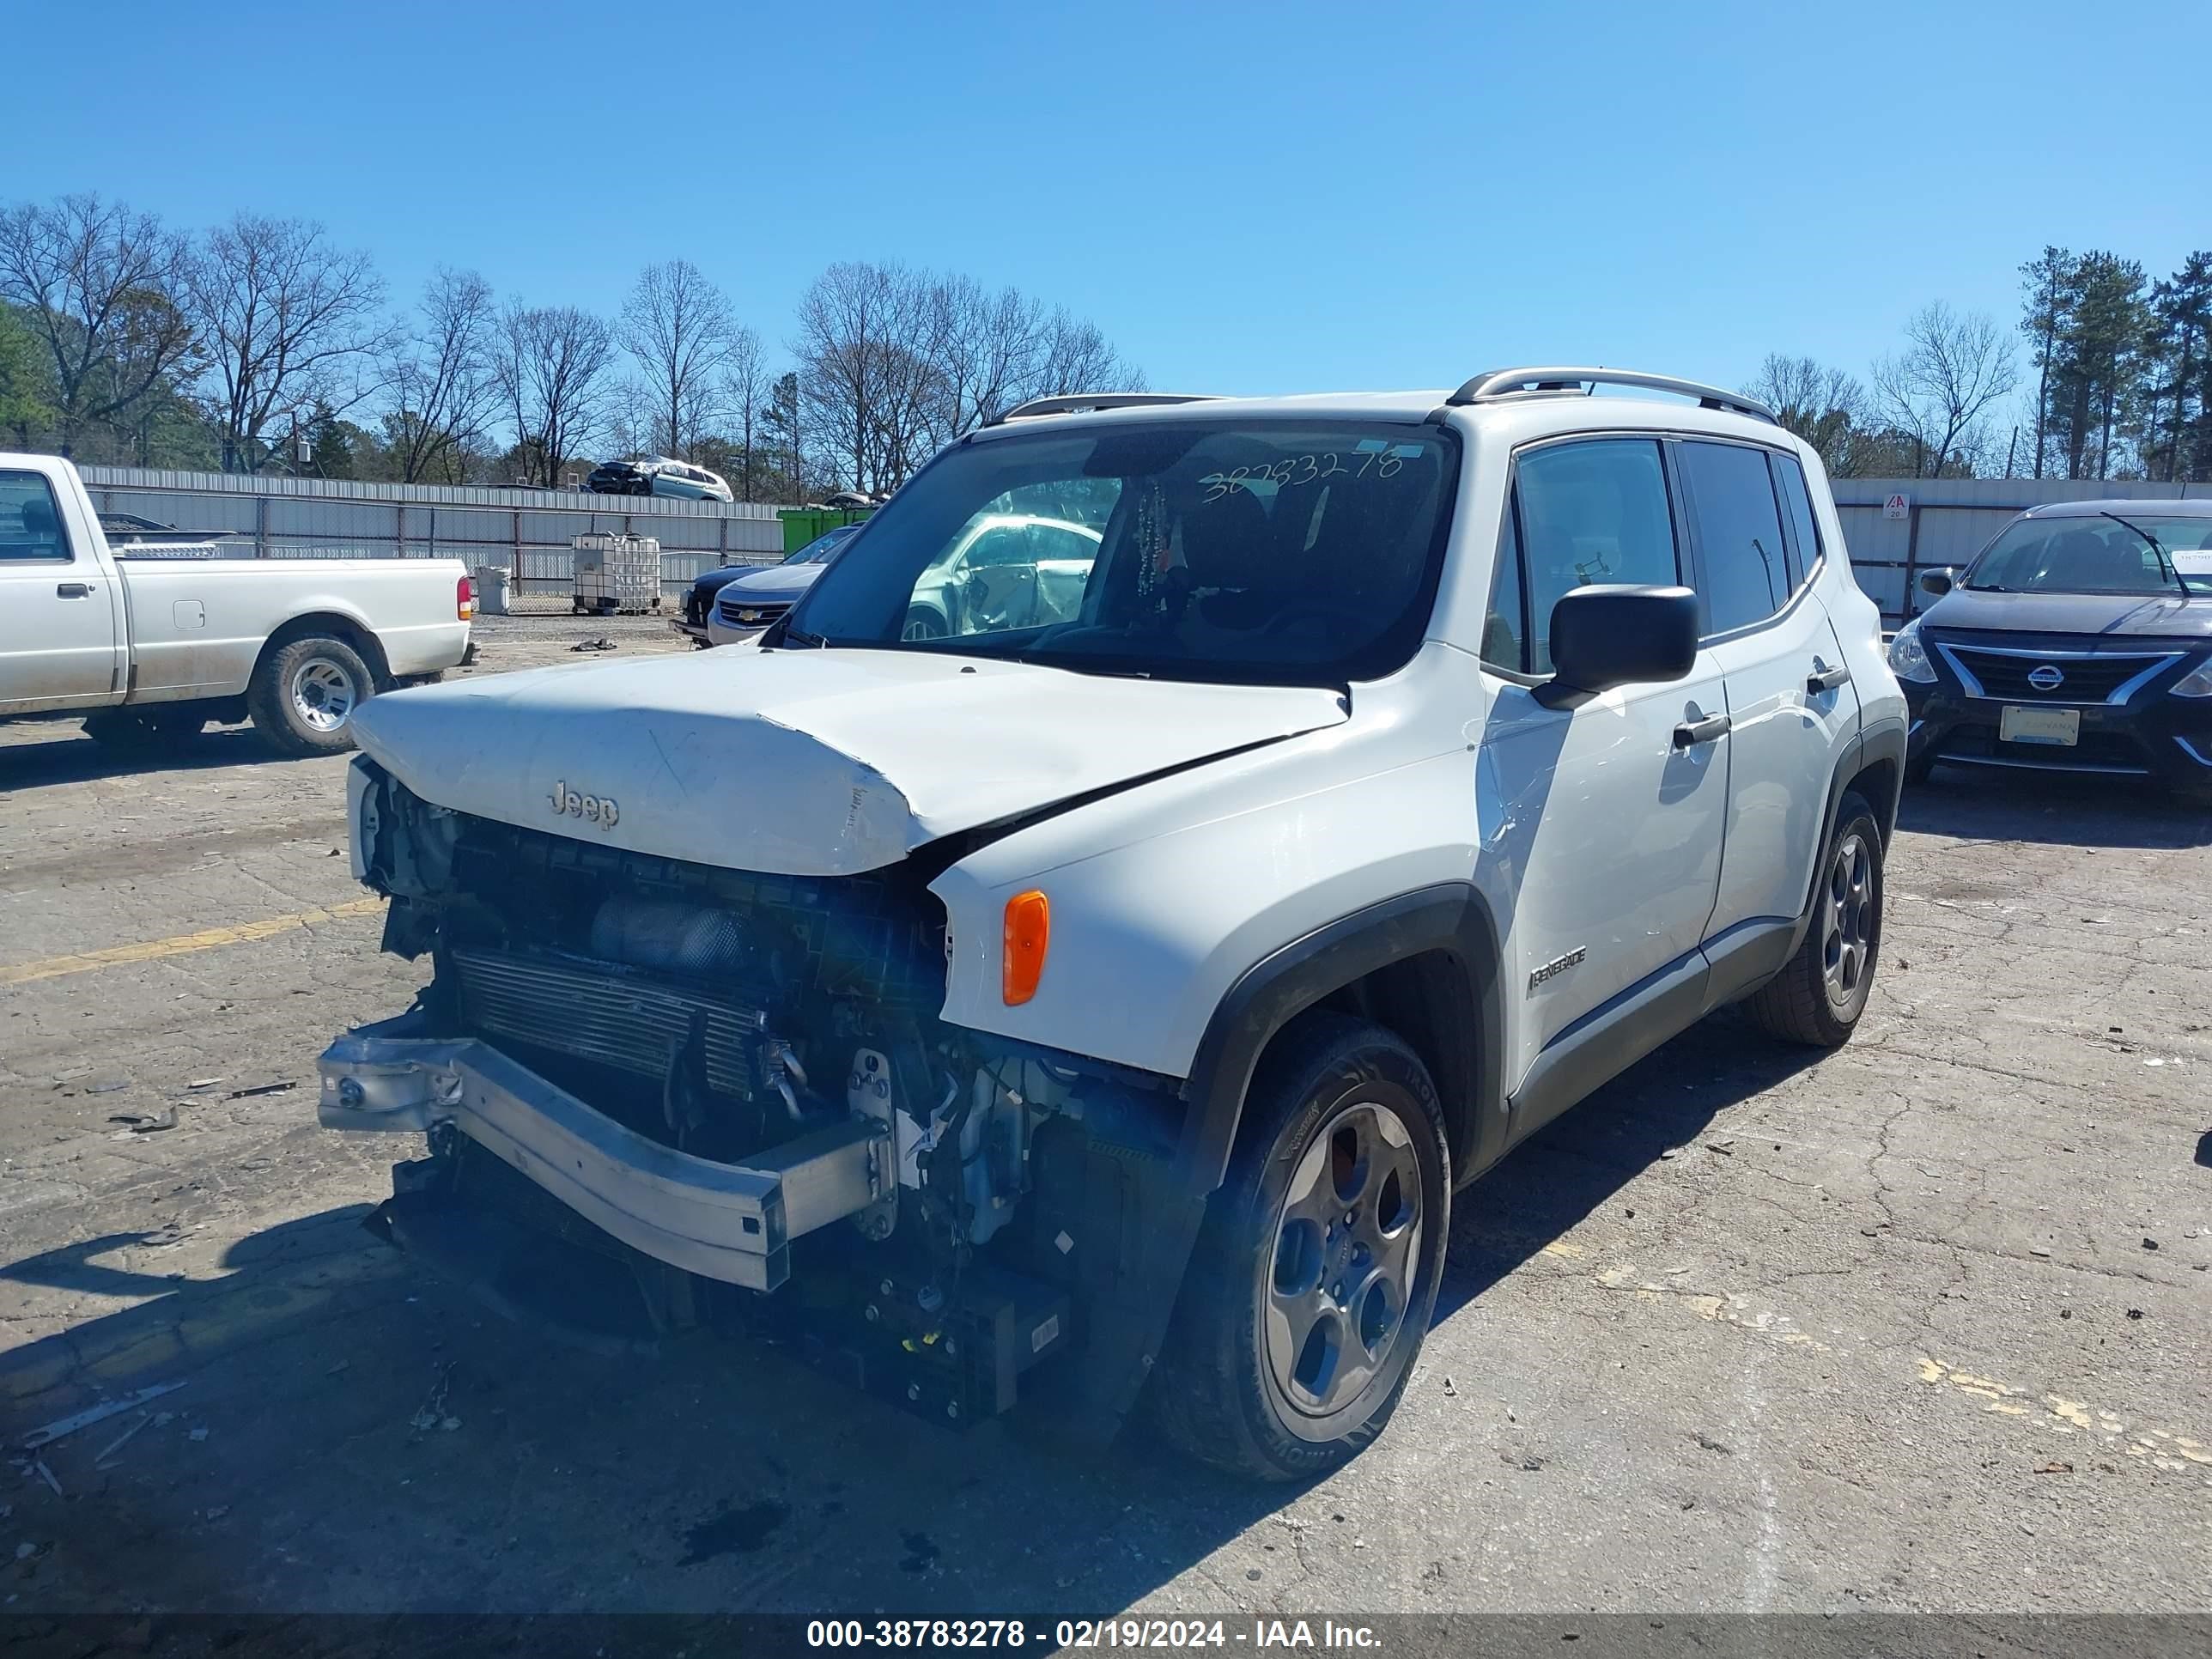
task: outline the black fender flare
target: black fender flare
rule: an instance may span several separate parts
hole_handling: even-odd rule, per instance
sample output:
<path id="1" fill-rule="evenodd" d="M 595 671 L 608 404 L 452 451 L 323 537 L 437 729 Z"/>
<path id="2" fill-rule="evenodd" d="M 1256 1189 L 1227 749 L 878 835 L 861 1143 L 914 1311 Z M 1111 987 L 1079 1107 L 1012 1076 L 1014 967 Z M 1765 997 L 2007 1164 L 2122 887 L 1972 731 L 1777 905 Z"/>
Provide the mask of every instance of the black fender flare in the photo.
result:
<path id="1" fill-rule="evenodd" d="M 1909 729 L 1903 720 L 1889 716 L 1864 727 L 1845 750 L 1831 778 L 1812 877 L 1787 955 L 1794 954 L 1811 921 L 1825 870 L 1826 848 L 1838 825 L 1843 796 L 1852 783 L 1870 768 L 1888 762 L 1894 771 L 1887 799 L 1869 801 L 1880 823 L 1885 850 L 1894 830 L 1901 799 Z"/>
<path id="2" fill-rule="evenodd" d="M 1224 1177 L 1252 1077 L 1268 1042 L 1292 1019 L 1338 990 L 1392 963 L 1438 951 L 1455 962 L 1472 1000 L 1462 1017 L 1444 1022 L 1436 1038 L 1457 1050 L 1448 1070 L 1472 1084 L 1455 1091 L 1444 1077 L 1437 1079 L 1455 1152 L 1455 1179 L 1462 1182 L 1502 1152 L 1506 1127 L 1503 1046 L 1504 1021 L 1498 929 L 1489 906 L 1471 881 L 1431 885 L 1364 907 L 1284 945 L 1244 971 L 1222 999 L 1210 1018 L 1182 1091 L 1188 1106 L 1176 1161 L 1196 1191 L 1212 1192 Z"/>

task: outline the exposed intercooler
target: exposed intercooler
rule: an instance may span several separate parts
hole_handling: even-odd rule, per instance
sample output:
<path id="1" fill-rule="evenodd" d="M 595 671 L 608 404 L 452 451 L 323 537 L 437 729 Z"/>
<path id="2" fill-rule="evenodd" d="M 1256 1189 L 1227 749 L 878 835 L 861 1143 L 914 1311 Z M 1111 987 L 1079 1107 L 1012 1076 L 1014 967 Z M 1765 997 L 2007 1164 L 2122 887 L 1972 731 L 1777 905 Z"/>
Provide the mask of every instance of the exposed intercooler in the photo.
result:
<path id="1" fill-rule="evenodd" d="M 775 1083 L 767 1068 L 772 1058 L 764 1012 L 706 984 L 683 985 L 628 964 L 549 951 L 455 946 L 447 957 L 458 981 L 459 1014 L 470 1030 L 605 1065 L 658 1081 L 696 1036 L 702 1051 L 707 1080 L 714 1091 L 748 1100 Z"/>

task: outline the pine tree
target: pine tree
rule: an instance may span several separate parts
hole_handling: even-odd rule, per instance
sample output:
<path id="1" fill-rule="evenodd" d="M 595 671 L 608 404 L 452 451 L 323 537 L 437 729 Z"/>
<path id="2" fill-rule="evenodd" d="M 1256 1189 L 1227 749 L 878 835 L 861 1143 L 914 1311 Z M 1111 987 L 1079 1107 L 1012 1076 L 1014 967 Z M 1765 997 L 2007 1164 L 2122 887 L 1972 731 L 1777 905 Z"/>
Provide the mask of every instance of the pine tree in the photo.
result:
<path id="1" fill-rule="evenodd" d="M 2046 455 L 2050 392 L 2059 332 L 2070 320 L 2069 301 L 2075 278 L 2076 258 L 2067 250 L 2047 244 L 2039 257 L 2020 266 L 2027 296 L 2021 328 L 2034 343 L 2033 359 L 2038 368 L 2033 477 L 2042 478 Z"/>

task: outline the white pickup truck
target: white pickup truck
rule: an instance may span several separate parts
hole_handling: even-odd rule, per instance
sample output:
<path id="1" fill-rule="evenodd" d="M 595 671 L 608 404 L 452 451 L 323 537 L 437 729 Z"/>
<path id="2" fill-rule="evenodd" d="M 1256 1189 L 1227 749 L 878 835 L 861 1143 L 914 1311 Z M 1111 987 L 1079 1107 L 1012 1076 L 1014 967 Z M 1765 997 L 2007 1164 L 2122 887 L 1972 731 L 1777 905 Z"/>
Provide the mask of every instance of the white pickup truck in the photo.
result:
<path id="1" fill-rule="evenodd" d="M 266 740 L 285 754 L 310 755 L 352 748 L 351 714 L 374 692 L 434 676 L 464 659 L 468 646 L 474 591 L 459 561 L 406 558 L 268 559 L 227 556 L 217 543 L 110 545 L 76 469 L 57 457 L 0 453 L 0 720 L 82 714 L 88 735 L 118 747 L 158 747 L 196 734 L 205 723 L 250 718 Z"/>

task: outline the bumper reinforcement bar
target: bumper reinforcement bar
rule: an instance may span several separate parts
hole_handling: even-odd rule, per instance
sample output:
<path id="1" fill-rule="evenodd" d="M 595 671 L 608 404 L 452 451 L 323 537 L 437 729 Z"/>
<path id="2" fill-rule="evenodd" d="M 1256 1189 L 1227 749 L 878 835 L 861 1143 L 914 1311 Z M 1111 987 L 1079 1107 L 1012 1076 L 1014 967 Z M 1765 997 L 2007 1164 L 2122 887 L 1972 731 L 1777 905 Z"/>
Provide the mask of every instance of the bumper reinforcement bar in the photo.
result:
<path id="1" fill-rule="evenodd" d="M 422 1131 L 448 1122 L 604 1231 L 641 1252 L 684 1270 L 760 1291 L 775 1290 L 788 1276 L 788 1240 L 862 1211 L 883 1195 L 895 1175 L 890 1141 L 880 1120 L 857 1118 L 806 1133 L 741 1164 L 720 1163 L 678 1151 L 626 1127 L 478 1039 L 427 1037 L 418 1013 L 350 1030 L 319 1057 L 319 1120 L 326 1127 L 356 1131 Z"/>

